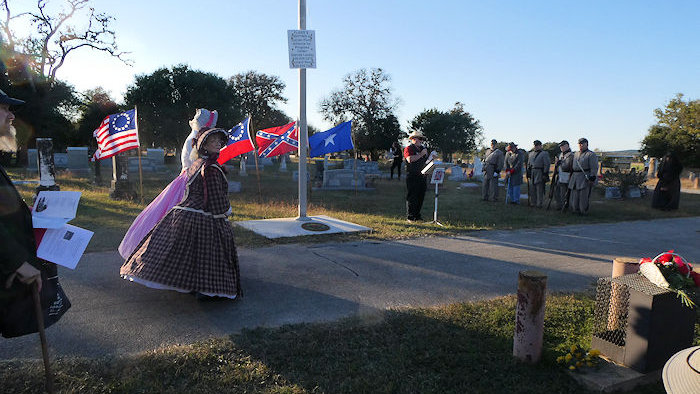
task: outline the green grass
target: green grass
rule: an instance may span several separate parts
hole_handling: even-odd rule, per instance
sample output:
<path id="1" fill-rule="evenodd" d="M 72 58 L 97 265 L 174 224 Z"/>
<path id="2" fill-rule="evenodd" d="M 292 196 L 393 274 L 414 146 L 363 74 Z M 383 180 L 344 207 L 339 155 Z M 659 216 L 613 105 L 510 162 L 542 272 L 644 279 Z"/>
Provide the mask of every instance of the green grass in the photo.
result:
<path id="1" fill-rule="evenodd" d="M 227 337 L 184 346 L 174 346 L 129 357 L 96 359 L 60 358 L 53 361 L 57 387 L 60 392 L 105 393 L 171 392 L 180 393 L 237 392 L 260 393 L 314 393 L 327 392 L 350 393 L 369 392 L 376 393 L 587 393 L 554 360 L 573 344 L 590 346 L 594 300 L 587 294 L 553 294 L 547 298 L 543 359 L 533 366 L 515 361 L 512 356 L 515 296 L 479 302 L 460 303 L 436 308 L 393 310 L 370 316 L 347 319 L 332 323 L 290 325 L 279 328 L 258 328 Z M 0 377 L 4 393 L 40 392 L 44 367 L 39 361 L 0 363 Z M 642 393 L 664 393 L 662 385 L 658 383 L 635 390 Z M 696 344 L 700 336 L 700 324 L 696 324 Z"/>
<path id="2" fill-rule="evenodd" d="M 700 195 L 682 194 L 680 210 L 667 212 L 650 209 L 650 198 L 621 201 L 604 200 L 600 191 L 595 190 L 591 211 L 587 218 L 521 206 L 506 206 L 502 203 L 487 203 L 480 200 L 480 188 L 459 188 L 459 183 L 447 181 L 440 193 L 439 206 L 439 221 L 446 227 L 440 227 L 431 223 L 408 224 L 405 219 L 405 181 L 379 180 L 375 191 L 310 191 L 307 215 L 326 215 L 372 228 L 372 233 L 353 235 L 342 234 L 270 240 L 236 226 L 235 231 L 238 246 L 257 247 L 280 243 L 316 242 L 359 239 L 391 239 L 432 235 L 452 235 L 474 230 L 507 229 L 676 217 L 700 215 Z M 95 232 L 87 251 L 115 250 L 132 221 L 145 206 L 137 202 L 115 201 L 108 197 L 109 188 L 92 185 L 89 179 L 60 174 L 56 179 L 62 190 L 77 190 L 83 192 L 77 216 L 71 223 Z M 281 173 L 269 167 L 260 174 L 260 188 L 253 170 L 248 177 L 239 177 L 237 173 L 229 175 L 229 179 L 243 182 L 243 192 L 229 195 L 233 208 L 232 221 L 297 216 L 297 183 L 292 180 L 291 172 Z M 149 203 L 178 174 L 174 168 L 170 172 L 144 175 L 144 202 Z M 433 209 L 433 189 L 429 188 L 423 208 L 423 217 L 431 218 Z M 35 185 L 20 185 L 19 189 L 27 201 L 31 201 Z M 14 179 L 33 179 L 18 171 L 11 168 L 9 172 Z M 135 176 L 134 187 L 138 189 L 138 180 Z"/>

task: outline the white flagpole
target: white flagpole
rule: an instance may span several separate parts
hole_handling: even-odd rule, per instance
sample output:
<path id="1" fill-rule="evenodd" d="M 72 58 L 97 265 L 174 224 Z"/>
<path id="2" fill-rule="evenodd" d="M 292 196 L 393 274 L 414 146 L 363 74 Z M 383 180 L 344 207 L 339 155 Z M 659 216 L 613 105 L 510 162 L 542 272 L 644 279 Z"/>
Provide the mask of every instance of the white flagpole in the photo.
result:
<path id="1" fill-rule="evenodd" d="M 140 203 L 144 205 L 143 192 L 142 172 L 141 155 L 141 151 L 139 134 L 138 125 L 138 117 L 137 106 L 135 106 L 135 121 L 137 141 L 138 147 L 137 146 L 138 156 L 139 173 L 140 183 Z"/>
<path id="2" fill-rule="evenodd" d="M 299 160 L 299 183 L 298 187 L 299 199 L 298 216 L 297 220 L 304 221 L 310 220 L 307 216 L 307 158 L 308 132 L 306 114 L 306 68 L 299 68 L 299 120 L 298 124 L 299 130 L 299 146 L 298 150 Z M 298 25 L 299 30 L 306 30 L 306 0 L 299 0 L 298 17 L 299 18 Z"/>

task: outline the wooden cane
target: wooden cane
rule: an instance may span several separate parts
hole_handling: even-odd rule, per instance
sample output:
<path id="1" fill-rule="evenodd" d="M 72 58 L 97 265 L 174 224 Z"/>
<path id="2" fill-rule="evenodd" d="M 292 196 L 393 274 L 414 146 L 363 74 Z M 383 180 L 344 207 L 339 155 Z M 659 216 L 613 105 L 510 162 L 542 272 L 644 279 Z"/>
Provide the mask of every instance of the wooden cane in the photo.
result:
<path id="1" fill-rule="evenodd" d="M 50 365 L 47 342 L 46 338 L 40 299 L 39 295 L 38 282 L 35 281 L 31 286 L 34 303 L 35 311 L 40 339 L 45 371 L 46 389 L 49 394 L 54 394 L 53 381 L 53 377 L 50 369 Z"/>

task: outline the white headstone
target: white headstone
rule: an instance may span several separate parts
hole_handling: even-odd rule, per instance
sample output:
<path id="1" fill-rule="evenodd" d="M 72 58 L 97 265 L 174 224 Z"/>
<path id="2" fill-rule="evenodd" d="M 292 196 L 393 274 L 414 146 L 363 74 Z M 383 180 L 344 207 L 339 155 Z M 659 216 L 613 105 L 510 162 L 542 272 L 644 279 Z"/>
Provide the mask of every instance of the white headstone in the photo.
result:
<path id="1" fill-rule="evenodd" d="M 452 181 L 462 181 L 466 180 L 466 177 L 460 165 L 455 165 L 450 168 L 450 175 L 448 179 Z"/>
<path id="2" fill-rule="evenodd" d="M 285 172 L 287 171 L 286 158 L 287 155 L 285 154 L 280 156 L 280 164 L 279 171 L 281 172 Z"/>
<path id="3" fill-rule="evenodd" d="M 474 162 L 474 166 L 473 171 L 474 169 L 474 178 L 479 179 L 483 178 L 483 164 L 480 159 L 479 157 L 475 157 Z"/>
<path id="4" fill-rule="evenodd" d="M 246 167 L 246 162 L 245 157 L 241 157 L 240 163 L 239 176 L 247 176 Z"/>

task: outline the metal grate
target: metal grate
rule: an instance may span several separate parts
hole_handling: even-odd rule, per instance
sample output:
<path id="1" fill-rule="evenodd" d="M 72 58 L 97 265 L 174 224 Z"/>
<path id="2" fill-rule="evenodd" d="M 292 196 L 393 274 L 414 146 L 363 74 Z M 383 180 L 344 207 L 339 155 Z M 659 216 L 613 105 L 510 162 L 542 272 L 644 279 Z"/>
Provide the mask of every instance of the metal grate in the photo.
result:
<path id="1" fill-rule="evenodd" d="M 626 329 L 629 307 L 629 284 L 619 281 L 620 278 L 600 278 L 597 284 L 593 328 L 593 336 L 610 343 L 621 347 L 625 346 L 626 334 Z"/>
<path id="2" fill-rule="evenodd" d="M 641 293 L 653 296 L 663 294 L 671 291 L 657 286 L 651 282 L 646 278 L 640 274 L 632 274 L 621 276 L 614 278 L 608 278 L 615 283 L 623 284 Z"/>

